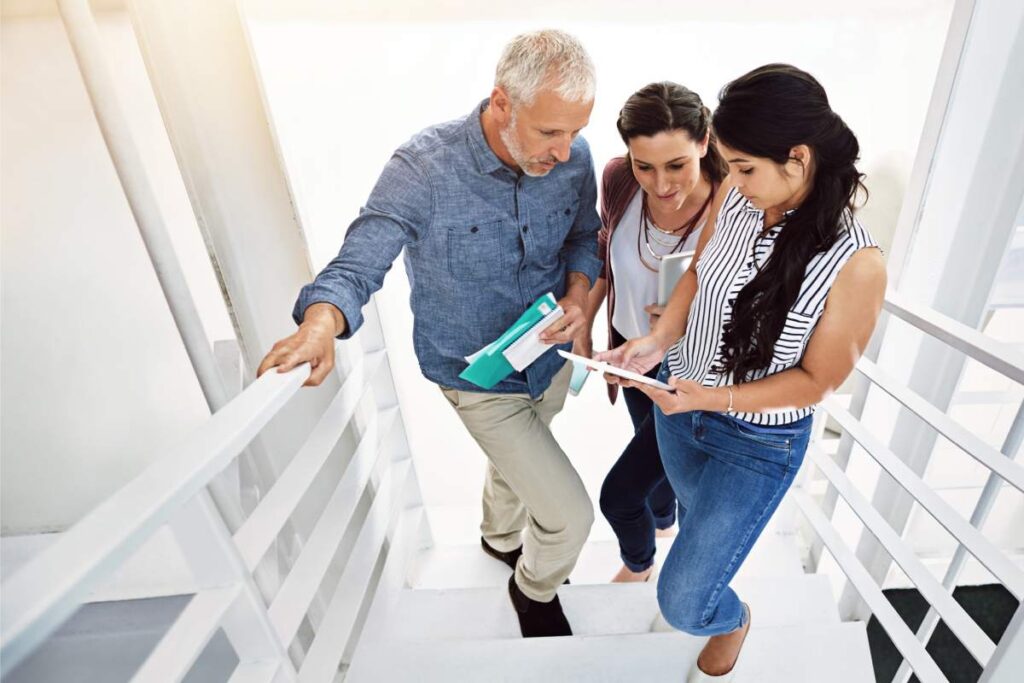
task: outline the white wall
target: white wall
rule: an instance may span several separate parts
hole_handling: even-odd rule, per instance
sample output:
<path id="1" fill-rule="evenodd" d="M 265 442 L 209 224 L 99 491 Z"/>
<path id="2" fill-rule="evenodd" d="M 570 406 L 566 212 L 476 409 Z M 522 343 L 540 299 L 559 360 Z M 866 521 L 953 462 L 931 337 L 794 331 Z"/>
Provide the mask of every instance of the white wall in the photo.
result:
<path id="1" fill-rule="evenodd" d="M 589 21 L 573 20 L 404 22 L 347 20 L 280 21 L 280 17 L 252 21 L 254 44 L 316 267 L 322 267 L 336 252 L 344 233 L 394 148 L 423 127 L 465 114 L 490 92 L 494 65 L 504 42 L 522 30 L 554 25 L 579 35 L 596 62 L 599 81 L 597 103 L 585 133 L 599 165 L 622 151 L 613 121 L 625 97 L 652 80 L 675 79 L 697 90 L 711 107 L 722 84 L 765 61 L 788 61 L 809 70 L 822 80 L 836 109 L 858 134 L 874 200 L 864 212 L 864 221 L 887 242 L 918 139 L 946 29 L 950 3 L 892 11 L 881 5 L 850 6 L 819 19 L 804 19 L 793 7 L 802 4 L 811 17 L 816 5 L 789 2 L 784 22 L 760 12 L 752 16 L 734 13 L 738 2 L 703 9 L 698 20 L 644 13 L 644 7 L 661 7 L 659 2 L 632 4 L 628 23 L 617 20 L 622 4 L 595 3 Z M 407 279 L 401 265 L 391 274 L 378 298 L 407 425 L 426 499 L 436 521 L 448 512 L 456 525 L 473 526 L 479 519 L 466 509 L 478 507 L 483 458 L 435 387 L 420 376 L 412 348 Z M 596 502 L 600 482 L 631 432 L 624 406 L 608 407 L 601 382 L 592 380 L 580 398 L 572 399 L 554 426 L 557 436 L 583 476 Z M 462 15 L 447 2 L 444 10 L 455 19 Z M 551 11 L 564 16 L 565 2 Z"/>
<path id="2" fill-rule="evenodd" d="M 2 526 L 4 534 L 63 529 L 136 474 L 168 445 L 198 424 L 208 412 L 102 141 L 61 23 L 56 18 L 20 19 L 4 18 L 0 59 L 0 184 L 2 188 L 2 441 Z M 99 22 L 120 93 L 210 339 L 233 338 L 233 332 L 180 179 L 127 17 L 107 14 Z"/>

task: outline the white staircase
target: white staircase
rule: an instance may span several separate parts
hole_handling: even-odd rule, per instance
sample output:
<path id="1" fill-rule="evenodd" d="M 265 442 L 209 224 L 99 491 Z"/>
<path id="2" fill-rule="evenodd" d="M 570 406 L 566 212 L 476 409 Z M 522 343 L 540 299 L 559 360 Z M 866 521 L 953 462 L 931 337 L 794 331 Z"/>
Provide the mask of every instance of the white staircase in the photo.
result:
<path id="1" fill-rule="evenodd" d="M 611 584 L 607 582 L 621 565 L 613 535 L 603 520 L 597 523 L 568 584 L 559 590 L 560 600 L 576 635 L 570 638 L 522 639 L 507 593 L 508 567 L 483 553 L 470 522 L 480 513 L 468 508 L 458 524 L 438 525 L 438 519 L 454 515 L 431 515 L 436 546 L 420 551 L 409 564 L 407 586 L 379 621 L 365 631 L 345 681 L 415 681 L 419 683 L 438 681 L 682 681 L 705 641 L 654 625 L 658 614 L 655 579 L 646 584 Z M 804 574 L 795 537 L 770 526 L 758 541 L 732 585 L 751 606 L 754 621 L 737 670 L 737 681 L 798 683 L 802 681 L 867 682 L 874 680 L 864 623 L 841 623 L 829 580 L 824 575 Z M 658 560 L 665 558 L 673 538 L 658 538 Z"/>

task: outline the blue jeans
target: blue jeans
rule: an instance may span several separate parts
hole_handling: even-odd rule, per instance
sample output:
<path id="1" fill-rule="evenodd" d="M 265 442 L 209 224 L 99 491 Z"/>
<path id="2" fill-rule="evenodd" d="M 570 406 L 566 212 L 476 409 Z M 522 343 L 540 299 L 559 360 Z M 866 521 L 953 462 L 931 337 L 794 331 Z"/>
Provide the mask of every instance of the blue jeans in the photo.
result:
<path id="1" fill-rule="evenodd" d="M 754 425 L 720 413 L 698 411 L 668 416 L 654 409 L 657 438 L 665 470 L 679 502 L 679 531 L 661 571 L 657 589 L 659 606 L 667 622 L 677 629 L 695 635 L 715 636 L 733 631 L 743 626 L 743 612 L 740 600 L 729 584 L 791 484 L 803 460 L 810 436 L 812 415 L 786 425 L 770 427 Z"/>

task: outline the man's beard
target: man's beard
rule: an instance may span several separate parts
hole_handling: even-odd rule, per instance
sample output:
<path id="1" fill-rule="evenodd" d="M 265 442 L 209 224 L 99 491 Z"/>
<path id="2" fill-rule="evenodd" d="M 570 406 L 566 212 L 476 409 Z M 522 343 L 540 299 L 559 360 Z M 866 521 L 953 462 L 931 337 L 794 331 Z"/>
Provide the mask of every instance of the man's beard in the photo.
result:
<path id="1" fill-rule="evenodd" d="M 499 131 L 499 136 L 510 155 L 526 176 L 535 177 L 544 177 L 553 169 L 540 167 L 541 163 L 545 162 L 557 164 L 557 159 L 551 158 L 544 160 L 530 159 L 522 148 L 518 138 L 514 133 L 516 125 L 516 113 L 514 109 L 507 126 Z"/>

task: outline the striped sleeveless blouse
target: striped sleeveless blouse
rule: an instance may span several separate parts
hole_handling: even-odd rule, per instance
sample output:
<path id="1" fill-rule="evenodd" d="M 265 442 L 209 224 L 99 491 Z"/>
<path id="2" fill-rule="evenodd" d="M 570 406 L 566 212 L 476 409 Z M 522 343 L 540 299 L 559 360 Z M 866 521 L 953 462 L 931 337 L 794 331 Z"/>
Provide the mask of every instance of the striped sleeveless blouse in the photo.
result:
<path id="1" fill-rule="evenodd" d="M 767 261 L 778 235 L 784 227 L 784 221 L 762 234 L 764 215 L 734 189 L 728 194 L 719 213 L 714 233 L 697 263 L 698 289 L 690 309 L 685 334 L 667 353 L 666 362 L 670 373 L 677 378 L 698 382 L 707 387 L 725 386 L 733 383 L 732 377 L 714 372 L 721 362 L 723 328 L 731 319 L 732 307 L 740 291 Z M 841 218 L 843 228 L 832 247 L 814 256 L 808 264 L 799 296 L 787 315 L 783 331 L 775 343 L 774 354 L 768 367 L 752 372 L 750 380 L 757 380 L 799 365 L 810 337 L 823 312 L 832 285 L 841 269 L 852 255 L 860 249 L 878 246 L 870 234 L 850 212 L 846 210 Z M 777 410 L 753 413 L 731 412 L 730 416 L 759 425 L 781 425 L 793 422 L 813 413 L 814 405 L 805 408 Z"/>

